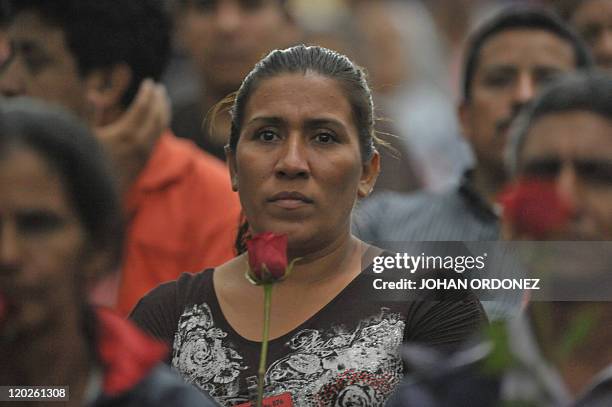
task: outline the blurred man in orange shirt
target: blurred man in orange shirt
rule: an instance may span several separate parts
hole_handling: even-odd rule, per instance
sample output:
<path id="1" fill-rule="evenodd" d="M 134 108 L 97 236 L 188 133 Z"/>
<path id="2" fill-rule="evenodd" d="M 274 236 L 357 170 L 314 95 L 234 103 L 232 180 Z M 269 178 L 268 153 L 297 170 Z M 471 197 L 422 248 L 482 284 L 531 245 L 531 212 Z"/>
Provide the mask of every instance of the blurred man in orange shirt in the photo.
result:
<path id="1" fill-rule="evenodd" d="M 232 257 L 234 240 L 240 209 L 238 199 L 232 191 L 226 168 L 220 161 L 200 151 L 190 142 L 177 139 L 167 128 L 169 113 L 164 90 L 152 81 L 159 78 L 166 64 L 170 49 L 170 22 L 161 2 L 153 0 L 133 2 L 117 2 L 110 0 L 34 0 L 30 1 L 11 1 L 12 19 L 7 28 L 13 52 L 4 65 L 0 78 L 0 89 L 5 96 L 29 95 L 62 105 L 78 114 L 93 127 L 113 161 L 123 194 L 128 226 L 125 256 L 121 270 L 116 308 L 126 315 L 139 298 L 162 282 L 176 278 L 182 272 L 199 270 L 207 266 L 214 266 Z"/>

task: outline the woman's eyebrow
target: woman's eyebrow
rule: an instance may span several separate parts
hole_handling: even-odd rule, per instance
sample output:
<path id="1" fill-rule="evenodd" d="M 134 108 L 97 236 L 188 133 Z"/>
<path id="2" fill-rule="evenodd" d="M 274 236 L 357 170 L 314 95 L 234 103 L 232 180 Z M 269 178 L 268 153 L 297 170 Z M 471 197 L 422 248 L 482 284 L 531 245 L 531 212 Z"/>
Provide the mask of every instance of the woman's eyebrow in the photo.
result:
<path id="1" fill-rule="evenodd" d="M 281 125 L 285 123 L 285 120 L 280 117 L 272 116 L 256 116 L 248 121 L 245 125 L 249 125 L 258 122 L 263 122 L 267 124 L 274 125 Z"/>
<path id="2" fill-rule="evenodd" d="M 314 128 L 323 126 L 327 126 L 331 125 L 337 127 L 345 127 L 345 126 L 341 121 L 331 118 L 318 118 L 314 119 L 310 119 L 306 121 L 305 126 L 307 128 Z"/>
<path id="3" fill-rule="evenodd" d="M 308 128 L 309 129 L 324 126 L 345 127 L 344 123 L 336 119 L 332 118 L 314 118 L 312 119 L 307 119 L 304 124 L 304 128 Z M 269 125 L 274 125 L 279 126 L 287 124 L 287 120 L 281 117 L 275 116 L 256 116 L 249 120 L 246 124 L 247 126 L 255 123 L 262 122 Z"/>

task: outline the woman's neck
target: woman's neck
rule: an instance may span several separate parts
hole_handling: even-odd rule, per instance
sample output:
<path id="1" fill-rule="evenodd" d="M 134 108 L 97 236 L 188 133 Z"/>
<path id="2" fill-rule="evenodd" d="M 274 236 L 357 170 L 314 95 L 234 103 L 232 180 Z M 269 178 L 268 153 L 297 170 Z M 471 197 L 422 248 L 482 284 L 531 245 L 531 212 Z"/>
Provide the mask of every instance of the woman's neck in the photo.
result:
<path id="1" fill-rule="evenodd" d="M 291 277 L 283 281 L 279 288 L 284 291 L 303 288 L 309 286 L 316 286 L 339 278 L 343 280 L 359 273 L 361 269 L 362 256 L 368 246 L 349 233 L 345 237 L 339 238 L 319 249 L 297 252 L 289 250 L 289 262 L 293 259 L 300 259 L 294 264 Z M 238 257 L 218 268 L 222 273 L 226 269 L 242 283 L 248 282 L 243 276 L 248 266 L 248 252 Z"/>
<path id="2" fill-rule="evenodd" d="M 295 253 L 289 253 L 290 258 L 299 258 L 295 265 L 291 279 L 286 280 L 291 285 L 301 286 L 308 285 L 317 285 L 346 274 L 352 274 L 361 270 L 361 259 L 365 246 L 360 240 L 348 233 L 318 250 L 312 251 L 307 254 Z"/>
<path id="3" fill-rule="evenodd" d="M 326 249 L 311 251 L 306 255 L 300 256 L 301 260 L 295 264 L 293 273 L 281 283 L 274 286 L 271 315 L 270 338 L 278 338 L 295 329 L 324 307 L 361 273 L 361 255 L 367 246 L 349 234 L 347 239 L 337 240 L 335 244 L 326 245 Z M 213 282 L 219 304 L 225 317 L 235 331 L 245 338 L 255 341 L 261 341 L 260 317 L 263 304 L 263 290 L 259 287 L 250 284 L 244 276 L 249 261 L 246 253 L 214 270 Z"/>

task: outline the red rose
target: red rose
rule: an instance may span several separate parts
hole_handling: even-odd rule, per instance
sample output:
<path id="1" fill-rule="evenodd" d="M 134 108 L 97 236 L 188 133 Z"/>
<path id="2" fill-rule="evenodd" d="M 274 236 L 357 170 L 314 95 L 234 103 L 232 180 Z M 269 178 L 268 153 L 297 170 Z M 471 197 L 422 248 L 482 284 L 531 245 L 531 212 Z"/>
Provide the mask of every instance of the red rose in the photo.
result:
<path id="1" fill-rule="evenodd" d="M 567 222 L 572 212 L 571 205 L 557 193 L 556 185 L 552 182 L 532 179 L 523 179 L 507 187 L 501 195 L 499 200 L 503 208 L 503 217 L 512 224 L 517 233 L 536 239 L 543 239 L 552 232 L 560 230 Z"/>
<path id="2" fill-rule="evenodd" d="M 269 232 L 265 232 L 255 236 L 247 241 L 249 268 L 248 275 L 252 281 L 258 284 L 267 283 L 271 283 L 285 279 L 288 270 L 287 249 L 287 235 L 279 235 Z"/>
<path id="3" fill-rule="evenodd" d="M 285 279 L 291 272 L 294 265 L 299 259 L 294 259 L 289 265 L 287 257 L 287 247 L 288 239 L 287 235 L 278 235 L 270 232 L 267 232 L 256 235 L 247 241 L 248 258 L 249 266 L 245 276 L 252 283 L 256 285 L 262 285 L 264 290 L 264 320 L 259 369 L 258 368 L 257 406 L 260 407 L 263 405 L 263 399 L 267 354 L 268 348 L 270 317 L 271 299 L 273 284 Z"/>

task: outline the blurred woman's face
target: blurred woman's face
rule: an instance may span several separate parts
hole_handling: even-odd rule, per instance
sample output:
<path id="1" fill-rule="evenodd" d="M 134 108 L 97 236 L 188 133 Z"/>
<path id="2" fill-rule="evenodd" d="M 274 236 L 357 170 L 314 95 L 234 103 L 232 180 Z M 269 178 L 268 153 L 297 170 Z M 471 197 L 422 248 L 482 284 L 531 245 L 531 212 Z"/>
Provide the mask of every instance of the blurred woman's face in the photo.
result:
<path id="1" fill-rule="evenodd" d="M 61 327 L 66 328 L 71 324 L 78 323 L 80 310 L 77 303 L 76 272 L 84 267 L 82 263 L 86 236 L 75 210 L 69 202 L 60 174 L 38 154 L 27 149 L 16 147 L 0 157 L 0 293 L 10 305 L 8 313 L 0 324 L 0 337 L 31 341 Z"/>
<path id="2" fill-rule="evenodd" d="M 298 255 L 307 254 L 327 247 L 350 233 L 350 217 L 352 208 L 358 196 L 367 194 L 373 186 L 378 170 L 378 155 L 364 164 L 361 155 L 357 129 L 354 122 L 351 105 L 336 81 L 317 74 L 284 74 L 261 82 L 246 104 L 244 119 L 236 151 L 228 155 L 234 185 L 239 191 L 240 199 L 253 233 L 268 231 L 289 234 L 289 250 Z"/>

